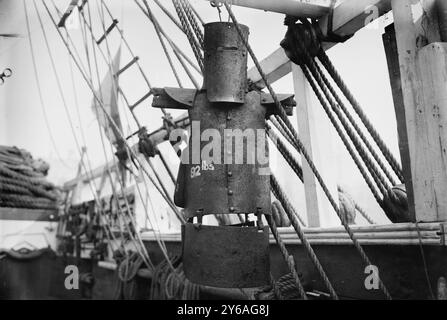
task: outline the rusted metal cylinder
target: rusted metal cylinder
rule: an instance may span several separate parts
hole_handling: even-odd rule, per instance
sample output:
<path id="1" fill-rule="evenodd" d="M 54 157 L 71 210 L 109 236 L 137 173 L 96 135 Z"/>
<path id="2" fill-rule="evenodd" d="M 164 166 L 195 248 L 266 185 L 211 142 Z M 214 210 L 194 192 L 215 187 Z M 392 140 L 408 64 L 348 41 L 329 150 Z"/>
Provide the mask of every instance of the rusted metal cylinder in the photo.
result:
<path id="1" fill-rule="evenodd" d="M 440 31 L 441 41 L 443 42 L 447 42 L 447 1 L 445 0 L 437 0 L 437 4 L 438 18 Z"/>
<path id="2" fill-rule="evenodd" d="M 244 103 L 247 89 L 247 55 L 245 45 L 240 37 L 234 24 L 226 22 L 214 22 L 205 24 L 204 28 L 205 32 L 204 39 L 204 87 L 207 91 L 207 98 L 211 102 Z M 239 24 L 245 39 L 248 39 L 249 31 L 247 26 Z"/>

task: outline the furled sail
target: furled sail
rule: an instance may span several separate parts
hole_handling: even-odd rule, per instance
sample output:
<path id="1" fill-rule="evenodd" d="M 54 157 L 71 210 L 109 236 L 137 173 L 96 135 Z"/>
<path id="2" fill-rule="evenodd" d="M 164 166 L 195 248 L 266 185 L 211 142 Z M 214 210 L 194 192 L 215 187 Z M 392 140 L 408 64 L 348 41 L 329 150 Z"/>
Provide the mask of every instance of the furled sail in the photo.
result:
<path id="1" fill-rule="evenodd" d="M 118 78 L 114 76 L 119 70 L 121 54 L 121 48 L 119 48 L 111 64 L 111 68 L 103 80 L 100 87 L 96 93 L 97 95 L 102 101 L 104 108 L 113 120 L 120 131 L 122 130 L 122 126 L 119 114 L 117 99 L 118 95 Z M 94 98 L 92 104 L 92 109 L 100 124 L 104 130 L 107 137 L 116 147 L 119 143 L 119 136 L 115 129 L 111 124 L 108 118 L 96 100 Z"/>

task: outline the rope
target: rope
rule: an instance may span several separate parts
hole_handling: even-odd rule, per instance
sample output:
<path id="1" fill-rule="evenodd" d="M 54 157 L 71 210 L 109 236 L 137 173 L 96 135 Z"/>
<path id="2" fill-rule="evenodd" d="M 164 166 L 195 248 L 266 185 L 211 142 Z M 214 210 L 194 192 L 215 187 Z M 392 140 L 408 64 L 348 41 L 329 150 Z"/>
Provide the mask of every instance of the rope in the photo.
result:
<path id="1" fill-rule="evenodd" d="M 307 67 L 303 66 L 302 69 L 309 83 L 313 89 L 317 97 L 324 109 L 333 125 L 343 142 L 343 143 L 351 156 L 364 179 L 371 191 L 378 204 L 382 206 L 382 197 L 377 190 L 374 185 L 364 168 L 356 154 L 339 125 L 333 115 L 320 92 L 319 91 L 314 81 L 308 71 Z"/>
<path id="2" fill-rule="evenodd" d="M 29 43 L 33 67 L 34 76 L 36 84 L 38 90 L 39 100 L 40 105 L 44 119 L 45 125 L 47 129 L 53 149 L 54 149 L 59 160 L 66 168 L 70 168 L 62 158 L 57 147 L 49 122 L 48 118 L 48 114 L 43 101 L 43 96 L 38 75 L 37 67 L 33 44 L 31 35 L 29 19 L 26 5 L 25 0 L 23 0 L 23 3 L 25 14 L 26 25 Z"/>
<path id="3" fill-rule="evenodd" d="M 293 256 L 289 254 L 289 253 L 283 241 L 280 236 L 273 218 L 270 216 L 265 216 L 268 223 L 270 227 L 271 231 L 274 236 L 280 250 L 286 262 L 290 272 L 293 277 L 294 283 L 299 292 L 300 295 L 303 300 L 308 300 L 306 293 L 303 287 L 295 266 L 295 262 Z"/>
<path id="4" fill-rule="evenodd" d="M 389 187 L 380 174 L 372 161 L 349 126 L 342 114 L 339 107 L 333 101 L 328 90 L 324 85 L 323 79 L 324 75 L 319 74 L 316 65 L 309 56 L 307 56 L 308 60 L 307 66 L 316 81 L 311 85 L 315 93 L 319 92 L 316 85 L 317 83 L 323 92 L 327 100 L 340 121 L 355 147 L 370 173 L 383 195 Z M 311 82 L 310 76 L 304 65 L 301 65 L 308 81 Z M 329 117 L 331 118 L 329 109 L 326 106 L 325 110 Z M 337 131 L 340 136 L 344 135 L 342 130 L 338 129 Z M 331 119 L 332 124 L 336 127 L 335 120 Z M 354 152 L 351 148 L 350 154 L 352 158 Z M 323 104 L 324 99 L 319 97 L 321 104 Z M 348 143 L 344 142 L 349 151 Z M 341 140 L 346 140 L 346 136 L 344 139 Z"/>
<path id="5" fill-rule="evenodd" d="M 42 5 L 43 4 L 60 37 L 76 65 L 80 72 L 93 94 L 95 99 L 98 103 L 99 107 L 103 110 L 104 114 L 107 118 L 110 123 L 112 128 L 116 131 L 118 135 L 125 143 L 126 147 L 139 165 L 143 172 L 150 180 L 161 194 L 163 195 L 158 188 L 153 179 L 146 170 L 139 160 L 135 155 L 133 151 L 125 140 L 121 132 L 114 121 L 111 117 L 106 111 L 102 102 L 98 97 L 94 89 L 92 84 L 87 77 L 80 64 L 77 60 L 70 48 L 67 42 L 62 35 L 60 31 L 57 27 L 57 25 L 48 8 L 48 7 L 44 1 L 42 1 Z M 160 239 L 156 238 L 165 257 L 167 256 L 165 246 L 161 243 Z M 147 217 L 147 212 L 145 204 L 143 200 L 143 204 L 145 208 L 146 215 Z M 140 197 L 142 197 L 140 190 L 138 190 Z M 146 249 L 143 247 L 144 251 Z"/>
<path id="6" fill-rule="evenodd" d="M 279 183 L 275 176 L 271 174 L 271 181 L 272 190 L 275 196 L 281 203 L 291 223 L 302 243 L 308 255 L 314 266 L 315 266 L 325 285 L 329 291 L 332 298 L 336 300 L 338 299 L 338 297 L 318 258 L 311 246 L 305 235 L 298 222 L 297 215 L 294 208 L 284 192 L 283 192 Z"/>
<path id="7" fill-rule="evenodd" d="M 321 69 L 318 63 L 314 62 L 312 65 L 320 76 L 323 82 L 327 87 L 351 125 L 357 133 L 361 140 L 365 145 L 370 153 L 381 169 L 392 186 L 398 184 L 387 168 L 365 136 L 360 128 L 337 93 Z M 341 113 L 337 112 L 338 117 L 342 122 L 344 126 L 346 131 L 350 131 L 351 129 L 346 121 L 343 117 Z M 358 149 L 360 154 L 360 150 L 367 156 L 366 150 L 362 149 Z M 350 136 L 357 138 L 354 133 L 350 133 Z M 382 182 L 386 187 L 386 183 L 382 178 Z M 355 142 L 359 145 L 361 145 L 360 142 Z M 378 173 L 378 169 L 374 166 L 375 169 Z M 372 164 L 372 160 L 368 160 Z"/>
<path id="8" fill-rule="evenodd" d="M 193 34 L 191 30 L 181 6 L 179 0 L 172 0 L 173 3 L 178 16 L 182 25 L 183 32 L 185 33 L 190 44 L 194 54 L 198 62 L 200 69 L 203 73 L 204 68 L 202 54 L 200 50 L 200 46 Z"/>
<path id="9" fill-rule="evenodd" d="M 300 180 L 303 181 L 303 172 L 301 167 L 297 160 L 295 158 L 284 143 L 273 130 L 272 130 L 270 125 L 266 122 L 267 133 L 272 142 L 274 143 L 278 150 L 289 165 L 293 170 Z"/>
<path id="10" fill-rule="evenodd" d="M 199 74 L 202 71 L 184 54 L 166 34 L 154 15 L 151 16 L 141 5 L 137 0 L 134 1 L 140 9 L 146 16 L 152 24 L 157 24 L 158 28 L 162 34 L 168 42 L 173 50 L 174 53 L 193 84 L 196 88 L 200 87 L 189 69 L 186 65 L 185 61 L 189 63 Z"/>
<path id="11" fill-rule="evenodd" d="M 158 24 L 153 23 L 154 28 L 156 32 L 158 38 L 163 49 L 165 56 L 166 56 L 171 69 L 173 72 L 177 82 L 180 87 L 183 87 L 180 78 L 176 69 L 173 63 L 171 56 L 161 35 Z M 146 0 L 143 0 L 143 2 L 149 15 L 152 17 L 153 15 L 151 10 Z"/>
<path id="12" fill-rule="evenodd" d="M 17 207 L 21 208 L 42 209 L 58 209 L 58 205 L 55 202 L 45 198 L 40 198 L 31 196 L 16 194 L 12 194 L 0 193 L 0 207 Z"/>
<path id="13" fill-rule="evenodd" d="M 50 189 L 54 188 L 53 184 L 41 178 L 31 177 L 22 173 L 14 171 L 10 169 L 5 165 L 1 163 L 0 164 L 0 175 L 11 178 L 17 180 L 22 181 L 35 186 L 41 186 Z"/>
<path id="14" fill-rule="evenodd" d="M 305 158 L 328 199 L 333 207 L 347 232 L 355 247 L 359 253 L 365 265 L 370 265 L 372 264 L 361 246 L 355 237 L 351 229 L 342 216 L 334 199 L 328 189 L 305 147 L 300 140 L 292 124 L 291 124 L 276 95 L 260 65 L 258 60 L 249 44 L 244 38 L 237 21 L 228 3 L 224 1 L 224 4 L 231 18 L 235 25 L 236 29 L 239 34 L 255 64 L 273 99 L 277 108 L 276 110 L 293 135 L 300 149 L 302 154 Z M 379 278 L 379 285 L 385 296 L 391 300 L 391 296 L 381 280 Z"/>
<path id="15" fill-rule="evenodd" d="M 365 126 L 385 157 L 392 168 L 401 181 L 402 183 L 404 180 L 402 170 L 400 165 L 396 159 L 386 145 L 364 112 L 360 105 L 352 94 L 333 64 L 323 49 L 318 56 L 323 65 L 337 84 L 343 93 L 351 104 Z"/>
<path id="16" fill-rule="evenodd" d="M 26 188 L 25 187 L 17 186 L 12 184 L 8 184 L 0 182 L 0 191 L 7 193 L 19 194 L 24 195 L 32 196 L 34 194 Z"/>
<path id="17" fill-rule="evenodd" d="M 139 234 L 136 234 L 136 238 L 132 237 L 136 248 L 143 257 L 147 260 L 146 264 L 151 268 L 154 267 L 146 248 Z M 160 249 L 164 254 L 166 258 L 167 256 L 166 248 L 163 241 L 156 236 Z M 137 190 L 145 208 L 146 216 L 147 214 L 146 206 L 139 187 L 137 183 Z M 118 182 L 121 188 L 122 193 L 124 188 L 124 183 L 121 179 L 121 177 L 118 177 Z M 106 40 L 106 44 L 109 57 L 109 62 L 111 58 L 110 53 L 107 37 Z M 136 222 L 131 215 L 131 223 L 135 229 L 136 227 Z M 105 29 L 104 19 L 102 16 L 101 22 L 102 20 L 103 29 Z M 153 180 L 151 180 L 155 187 L 161 192 L 160 190 Z M 148 189 L 145 180 L 143 180 L 145 184 L 146 188 L 146 193 Z M 123 139 L 121 131 L 118 131 L 118 133 L 121 137 Z M 138 240 L 140 247 L 136 245 Z M 114 187 L 112 181 L 112 189 Z M 128 204 L 126 201 L 126 205 L 128 208 Z M 116 127 L 116 124 L 113 125 Z M 94 42 L 92 45 L 94 46 Z M 132 231 L 130 234 L 132 235 Z M 166 112 L 163 113 L 166 114 Z M 110 62 L 109 65 L 110 67 Z M 110 122 L 110 117 L 109 120 Z M 169 200 L 168 203 L 169 205 Z"/>
<path id="18" fill-rule="evenodd" d="M 200 45 L 203 49 L 204 45 L 204 36 L 202 30 L 201 30 L 194 14 L 192 11 L 191 6 L 188 0 L 179 0 L 186 15 L 190 24 L 191 25 Z"/>

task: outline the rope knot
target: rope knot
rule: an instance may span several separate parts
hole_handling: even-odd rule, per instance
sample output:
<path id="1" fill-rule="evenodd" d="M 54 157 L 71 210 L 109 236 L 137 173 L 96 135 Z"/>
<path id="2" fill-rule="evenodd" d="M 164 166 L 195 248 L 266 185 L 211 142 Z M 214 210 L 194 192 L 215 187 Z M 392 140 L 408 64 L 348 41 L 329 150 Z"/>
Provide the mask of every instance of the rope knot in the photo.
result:
<path id="1" fill-rule="evenodd" d="M 297 21 L 296 17 L 292 17 L 286 16 L 285 23 L 288 27 L 285 37 L 280 43 L 281 47 L 285 50 L 286 54 L 291 61 L 298 65 L 302 65 L 305 59 L 307 53 L 312 57 L 318 56 L 322 49 L 320 40 L 314 27 L 309 23 L 296 23 Z M 303 52 L 302 47 L 304 47 L 307 52 Z M 303 44 L 302 46 L 298 45 L 299 41 Z"/>

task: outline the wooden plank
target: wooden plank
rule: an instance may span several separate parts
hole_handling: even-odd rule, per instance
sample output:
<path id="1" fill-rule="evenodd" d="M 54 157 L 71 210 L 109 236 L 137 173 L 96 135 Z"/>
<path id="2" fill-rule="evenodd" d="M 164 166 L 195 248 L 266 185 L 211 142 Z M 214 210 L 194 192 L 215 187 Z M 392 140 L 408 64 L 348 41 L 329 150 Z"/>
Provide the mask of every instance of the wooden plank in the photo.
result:
<path id="1" fill-rule="evenodd" d="M 405 120 L 407 133 L 415 208 L 415 216 L 417 220 L 434 221 L 447 218 L 445 196 L 447 189 L 446 181 L 439 181 L 445 172 L 446 167 L 442 168 L 444 142 L 443 131 L 434 132 L 429 126 L 442 124 L 444 113 L 441 109 L 445 102 L 442 103 L 444 79 L 439 79 L 440 75 L 435 69 L 441 70 L 443 66 L 436 66 L 425 58 L 417 59 L 419 50 L 428 43 L 439 41 L 438 24 L 433 22 L 437 19 L 434 7 L 434 0 L 426 0 L 420 3 L 425 11 L 424 17 L 416 21 L 418 17 L 413 16 L 412 0 L 393 0 L 392 4 L 400 68 L 403 97 L 405 109 Z M 426 48 L 421 54 L 430 55 Z M 431 86 L 435 86 L 436 91 L 432 91 Z M 442 59 L 440 56 L 437 60 L 441 63 Z M 442 104 L 436 105 L 439 101 Z"/>
<path id="2" fill-rule="evenodd" d="M 21 208 L 10 208 L 0 207 L 0 220 L 34 221 L 58 221 L 58 215 L 57 210 L 41 210 Z"/>
<path id="3" fill-rule="evenodd" d="M 423 113 L 426 123 L 425 140 L 423 146 L 417 149 L 419 154 L 422 150 L 421 161 L 415 164 L 422 166 L 430 170 L 423 170 L 430 175 L 421 177 L 416 177 L 416 183 L 420 183 L 420 187 L 424 192 L 424 203 L 417 203 L 417 219 L 425 221 L 447 221 L 447 110 L 447 43 L 432 43 L 419 51 L 417 59 L 421 76 L 422 90 L 422 99 L 423 103 L 420 107 Z"/>
<path id="4" fill-rule="evenodd" d="M 337 184 L 335 174 L 337 172 L 336 167 L 335 154 L 331 139 L 334 133 L 321 106 L 308 82 L 299 66 L 292 64 L 292 71 L 294 84 L 295 96 L 297 103 L 297 113 L 298 130 L 302 141 L 305 147 L 323 178 L 329 190 L 334 198 L 338 200 Z M 302 157 L 303 178 L 305 191 L 308 226 L 313 227 L 327 227 L 340 225 L 340 222 L 330 203 L 322 190 L 313 172 L 304 157 Z"/>

